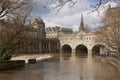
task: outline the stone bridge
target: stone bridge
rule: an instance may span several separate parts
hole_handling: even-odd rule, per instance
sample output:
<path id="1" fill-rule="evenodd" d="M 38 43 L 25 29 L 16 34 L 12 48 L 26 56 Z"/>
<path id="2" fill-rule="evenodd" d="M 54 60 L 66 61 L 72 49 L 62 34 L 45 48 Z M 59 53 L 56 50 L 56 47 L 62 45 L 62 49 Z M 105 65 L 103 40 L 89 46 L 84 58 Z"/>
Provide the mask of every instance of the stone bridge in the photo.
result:
<path id="1" fill-rule="evenodd" d="M 96 34 L 93 32 L 86 31 L 86 29 L 84 25 L 83 17 L 81 14 L 81 20 L 79 28 L 79 31 L 78 32 L 70 33 L 69 34 L 61 32 L 59 35 L 60 42 L 61 46 L 60 44 L 61 49 L 60 47 L 62 53 L 82 53 L 86 54 L 84 53 L 89 54 L 87 53 L 91 54 L 90 53 L 94 55 L 102 54 L 107 53 L 107 46 L 105 46 L 105 44 L 101 42 L 98 42 L 97 39 L 99 34 Z"/>
<path id="2" fill-rule="evenodd" d="M 96 55 L 103 54 L 107 53 L 107 46 L 103 43 L 102 42 L 98 42 L 96 37 L 97 35 L 96 34 L 91 32 L 89 33 L 83 32 L 85 31 L 81 31 L 76 33 L 71 34 L 67 34 L 61 33 L 60 36 L 60 48 L 62 53 L 87 53 L 89 55 Z"/>

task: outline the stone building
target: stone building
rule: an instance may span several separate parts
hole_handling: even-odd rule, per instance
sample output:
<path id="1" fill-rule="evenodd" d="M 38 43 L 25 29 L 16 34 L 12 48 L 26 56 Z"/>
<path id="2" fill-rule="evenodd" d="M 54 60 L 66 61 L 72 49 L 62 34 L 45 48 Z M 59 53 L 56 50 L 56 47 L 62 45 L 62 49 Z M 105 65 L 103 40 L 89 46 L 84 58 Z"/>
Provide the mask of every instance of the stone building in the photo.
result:
<path id="1" fill-rule="evenodd" d="M 46 38 L 45 25 L 44 21 L 40 18 L 37 18 L 33 20 L 32 25 L 30 28 L 31 29 L 26 32 L 27 34 L 25 35 L 30 37 L 29 38 L 28 43 L 31 43 L 23 49 L 22 47 L 21 50 L 18 52 L 33 53 L 54 53 L 59 52 L 59 44 L 60 46 L 59 41 L 57 38 Z"/>
<path id="2" fill-rule="evenodd" d="M 87 55 L 91 55 L 93 54 L 97 55 L 101 53 L 102 54 L 103 54 L 107 51 L 106 50 L 105 44 L 98 41 L 97 42 L 97 37 L 95 37 L 99 35 L 93 32 L 87 32 L 84 25 L 83 15 L 81 15 L 81 20 L 79 28 L 79 31 L 78 32 L 74 32 L 72 30 L 70 30 L 71 31 L 72 31 L 72 32 L 70 32 L 69 33 L 69 29 L 65 32 L 61 31 L 58 31 L 60 30 L 53 32 L 55 31 L 49 32 L 48 32 L 45 34 L 49 36 L 46 37 L 57 37 L 60 41 L 60 51 L 63 53 L 68 53 L 77 54 L 77 53 L 81 54 L 83 53 Z M 49 34 L 50 33 L 52 34 Z"/>
<path id="3" fill-rule="evenodd" d="M 69 53 L 76 54 L 78 53 L 84 55 L 82 54 L 89 55 L 97 55 L 101 53 L 102 54 L 106 53 L 106 50 L 107 46 L 103 43 L 98 41 L 96 36 L 98 36 L 99 35 L 93 32 L 87 32 L 85 29 L 83 17 L 83 15 L 81 15 L 81 20 L 78 32 L 72 32 L 74 31 L 70 28 L 61 28 L 57 26 L 55 27 L 49 27 L 45 29 L 45 25 L 44 21 L 40 18 L 36 18 L 29 26 L 29 30 L 25 31 L 22 35 L 26 35 L 24 36 L 27 37 L 27 41 L 24 41 L 17 46 L 21 46 L 25 44 L 26 43 L 28 43 L 28 45 L 24 47 L 19 48 L 16 52 L 19 53 L 55 53 L 59 52 L 64 53 Z"/>
<path id="4" fill-rule="evenodd" d="M 73 30 L 70 28 L 62 28 L 58 26 L 54 27 L 50 27 L 46 28 L 46 37 L 49 38 L 58 38 L 61 33 L 67 33 L 65 34 L 73 33 Z"/>
<path id="5" fill-rule="evenodd" d="M 40 18 L 35 18 L 32 23 L 33 30 L 34 29 L 35 29 L 38 35 L 38 37 L 39 39 L 46 38 L 45 25 L 44 21 Z"/>
<path id="6" fill-rule="evenodd" d="M 26 27 L 26 30 L 22 29 L 25 30 L 19 33 L 14 41 L 16 42 L 12 44 L 17 44 L 16 47 L 18 47 L 15 52 L 16 53 L 55 53 L 59 52 L 60 49 L 59 48 L 60 42 L 59 44 L 59 39 L 55 38 L 46 38 L 45 25 L 44 21 L 40 18 L 37 18 L 33 20 L 34 21 L 24 27 Z M 3 27 L 5 25 L 0 24 L 0 35 L 4 34 L 4 38 L 3 36 L 0 40 L 0 44 L 1 43 L 3 43 L 3 41 L 5 41 L 6 38 L 6 42 L 10 39 L 7 37 L 10 37 L 6 35 L 7 32 L 8 34 L 8 31 L 5 30 L 8 30 L 9 26 L 12 25 L 17 25 L 15 24 L 9 23 L 8 27 L 6 28 Z M 13 30 L 11 31 L 13 31 L 15 35 L 18 32 L 14 32 L 17 31 L 13 29 L 13 26 L 12 26 L 9 28 Z M 20 41 L 17 43 L 16 43 L 19 39 Z M 1 44 L 0 47 L 2 47 L 2 44 Z M 18 31 L 22 31 L 20 30 L 18 29 Z M 12 35 L 12 32 L 11 34 L 10 36 Z M 9 32 L 9 33 L 10 33 L 10 29 Z M 17 29 L 16 27 L 15 29 Z M 12 40 L 13 42 L 13 39 Z"/>

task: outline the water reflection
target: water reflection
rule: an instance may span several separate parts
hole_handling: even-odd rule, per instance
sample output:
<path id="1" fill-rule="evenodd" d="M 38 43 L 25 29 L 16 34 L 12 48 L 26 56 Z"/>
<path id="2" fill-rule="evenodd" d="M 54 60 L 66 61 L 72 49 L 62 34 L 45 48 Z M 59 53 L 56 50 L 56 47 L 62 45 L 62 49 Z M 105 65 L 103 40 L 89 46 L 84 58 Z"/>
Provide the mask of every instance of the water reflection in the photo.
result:
<path id="1" fill-rule="evenodd" d="M 108 64 L 102 63 L 95 59 L 91 57 L 82 57 L 82 58 L 79 56 L 76 57 L 75 54 L 64 54 L 60 53 L 62 54 L 56 55 L 50 59 L 45 60 L 38 62 L 36 63 L 38 64 L 30 64 L 25 66 L 27 67 L 23 68 L 19 68 L 12 70 L 0 72 L 0 79 L 5 80 L 119 80 L 119 76 L 113 73 L 117 73 L 116 69 L 112 66 Z"/>
<path id="2" fill-rule="evenodd" d="M 81 58 L 87 58 L 88 56 L 88 54 L 86 53 L 76 53 L 76 55 L 75 53 L 76 57 Z"/>

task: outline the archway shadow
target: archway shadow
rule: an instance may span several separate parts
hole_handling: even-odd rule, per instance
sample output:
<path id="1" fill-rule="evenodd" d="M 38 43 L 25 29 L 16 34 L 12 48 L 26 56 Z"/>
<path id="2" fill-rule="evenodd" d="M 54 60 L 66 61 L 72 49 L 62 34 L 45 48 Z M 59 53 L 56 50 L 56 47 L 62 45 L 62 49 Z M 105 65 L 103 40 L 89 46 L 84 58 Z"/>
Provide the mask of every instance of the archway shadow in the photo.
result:
<path id="1" fill-rule="evenodd" d="M 100 49 L 102 48 L 105 49 L 106 47 L 105 46 L 101 44 L 99 44 L 95 45 L 92 49 L 92 54 L 93 58 L 95 56 L 105 55 L 104 50 L 102 53 Z"/>
<path id="2" fill-rule="evenodd" d="M 72 47 L 71 49 L 70 45 L 66 44 L 62 46 L 61 56 L 66 57 L 71 57 L 72 53 Z"/>
<path id="3" fill-rule="evenodd" d="M 88 50 L 86 46 L 84 45 L 78 45 L 75 49 L 75 53 L 76 57 L 83 57 L 83 58 L 88 56 Z"/>

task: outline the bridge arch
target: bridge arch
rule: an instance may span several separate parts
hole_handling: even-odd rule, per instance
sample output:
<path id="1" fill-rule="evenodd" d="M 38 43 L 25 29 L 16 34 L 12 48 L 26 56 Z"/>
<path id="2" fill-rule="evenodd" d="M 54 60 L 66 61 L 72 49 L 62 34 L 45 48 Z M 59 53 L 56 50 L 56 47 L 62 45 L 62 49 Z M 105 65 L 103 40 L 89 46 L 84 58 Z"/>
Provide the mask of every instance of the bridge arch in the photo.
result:
<path id="1" fill-rule="evenodd" d="M 72 49 L 70 45 L 66 44 L 63 45 L 61 51 L 62 49 L 62 53 L 72 53 Z"/>
<path id="2" fill-rule="evenodd" d="M 88 49 L 85 45 L 82 44 L 78 45 L 75 49 L 75 51 L 76 55 L 87 56 L 88 54 Z"/>
<path id="3" fill-rule="evenodd" d="M 106 51 L 106 46 L 102 44 L 97 44 L 93 46 L 92 50 L 92 54 L 93 56 L 96 55 L 100 55 L 105 53 Z"/>

